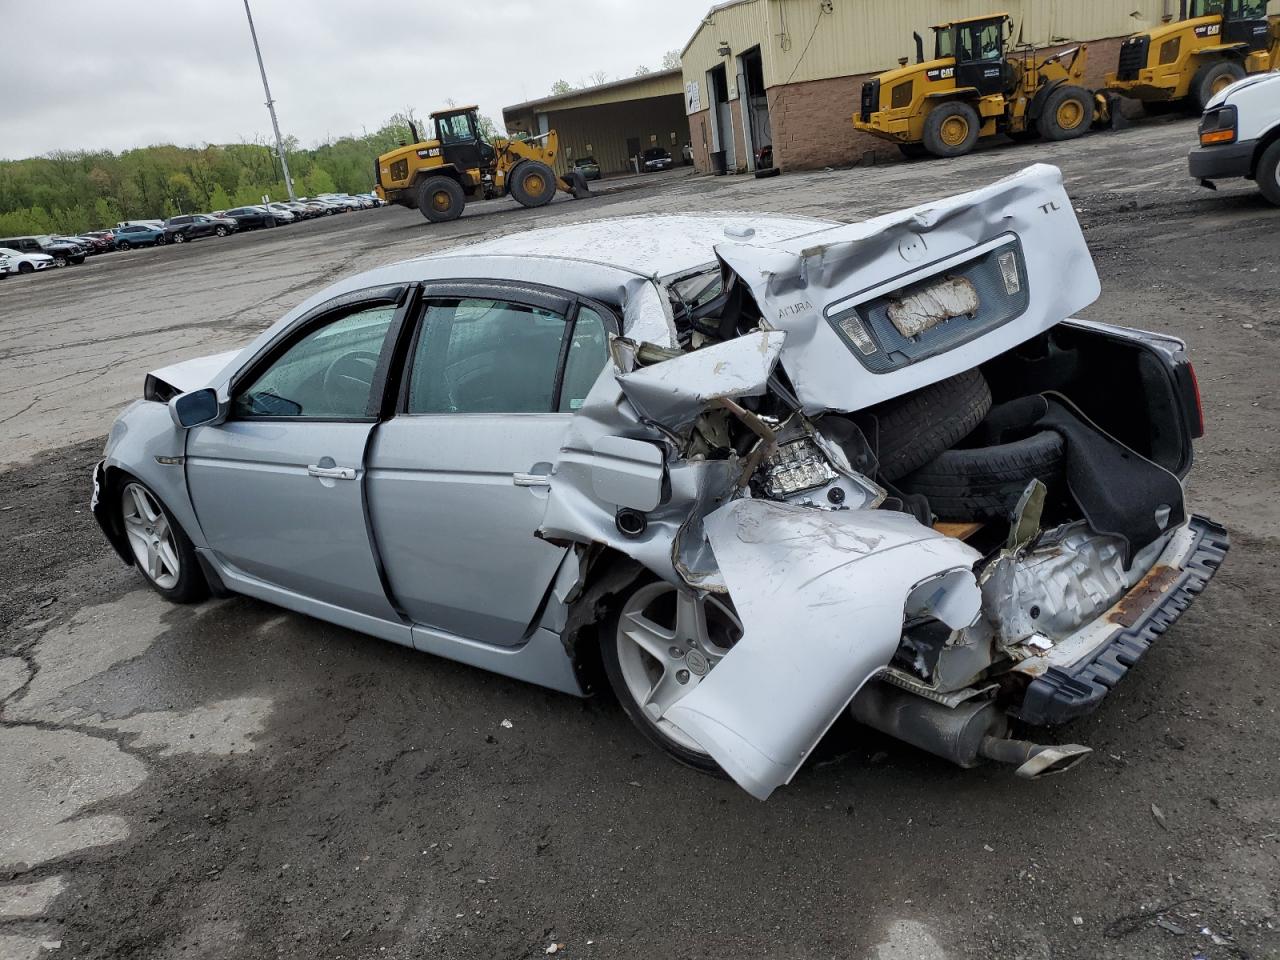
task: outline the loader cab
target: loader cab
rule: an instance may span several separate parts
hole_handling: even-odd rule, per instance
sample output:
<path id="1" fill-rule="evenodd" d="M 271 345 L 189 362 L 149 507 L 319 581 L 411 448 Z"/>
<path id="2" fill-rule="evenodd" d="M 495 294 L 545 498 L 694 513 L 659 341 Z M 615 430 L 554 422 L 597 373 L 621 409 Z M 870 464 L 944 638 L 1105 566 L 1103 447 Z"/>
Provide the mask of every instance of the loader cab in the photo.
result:
<path id="1" fill-rule="evenodd" d="M 1012 68 L 1005 59 L 1004 43 L 1010 18 L 1007 13 L 952 22 L 934 27 L 935 44 L 934 59 L 954 59 L 956 87 L 973 87 L 983 96 L 1005 92 L 1010 88 L 1012 81 Z"/>
<path id="2" fill-rule="evenodd" d="M 494 147 L 481 138 L 476 106 L 469 106 L 434 112 L 430 115 L 435 128 L 435 139 L 439 142 L 443 162 L 464 170 L 480 168 L 486 169 L 492 165 L 496 154 Z"/>
<path id="3" fill-rule="evenodd" d="M 1220 42 L 1224 44 L 1246 44 L 1251 51 L 1267 49 L 1269 42 L 1268 0 L 1181 0 L 1180 19 L 1185 20 L 1221 16 Z M 1197 27 L 1197 35 L 1203 30 L 1213 28 Z"/>

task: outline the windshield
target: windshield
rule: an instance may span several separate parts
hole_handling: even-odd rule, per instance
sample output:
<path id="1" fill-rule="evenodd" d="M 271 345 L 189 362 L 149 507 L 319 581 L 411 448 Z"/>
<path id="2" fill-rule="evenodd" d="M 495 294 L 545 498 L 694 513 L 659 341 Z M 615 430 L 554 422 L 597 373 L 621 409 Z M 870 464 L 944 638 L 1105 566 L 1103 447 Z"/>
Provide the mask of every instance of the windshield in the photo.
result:
<path id="1" fill-rule="evenodd" d="M 1221 14 L 1223 9 L 1223 0 L 1192 0 L 1190 15 L 1192 18 Z"/>
<path id="2" fill-rule="evenodd" d="M 1231 16 L 1236 19 L 1265 19 L 1267 15 L 1267 0 L 1232 0 L 1231 7 Z"/>
<path id="3" fill-rule="evenodd" d="M 669 153 L 663 148 L 658 147 L 646 150 L 644 154 L 645 159 L 651 160 L 656 159 L 660 159 L 669 157 Z"/>
<path id="4" fill-rule="evenodd" d="M 959 59 L 963 62 L 985 61 L 999 59 L 1002 55 L 1002 24 L 999 20 L 990 22 L 966 25 L 957 30 L 960 46 Z"/>
<path id="5" fill-rule="evenodd" d="M 464 113 L 450 116 L 437 118 L 438 138 L 445 143 L 456 143 L 475 139 L 472 129 L 469 114 Z"/>

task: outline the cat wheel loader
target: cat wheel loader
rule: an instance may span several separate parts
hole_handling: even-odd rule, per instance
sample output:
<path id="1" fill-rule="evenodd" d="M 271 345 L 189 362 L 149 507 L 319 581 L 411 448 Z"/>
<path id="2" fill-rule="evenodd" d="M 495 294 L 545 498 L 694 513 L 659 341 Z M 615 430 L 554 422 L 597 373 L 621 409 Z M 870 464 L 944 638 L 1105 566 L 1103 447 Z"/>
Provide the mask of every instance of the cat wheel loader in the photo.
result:
<path id="1" fill-rule="evenodd" d="M 375 192 L 387 202 L 418 209 L 430 222 L 444 222 L 460 218 L 467 200 L 510 196 L 526 207 L 538 207 L 551 202 L 558 188 L 577 199 L 589 194 L 585 179 L 577 171 L 559 177 L 552 166 L 559 147 L 555 130 L 528 140 L 495 139 L 491 144 L 481 137 L 476 105 L 434 112 L 429 116 L 434 127 L 434 139 L 421 139 L 415 126 L 410 125 L 413 142 L 379 156 L 375 164 Z"/>
<path id="2" fill-rule="evenodd" d="M 1094 122 L 1109 118 L 1108 102 L 1081 86 L 1087 63 L 1088 47 L 1084 44 L 1041 58 L 1031 46 L 1021 43 L 1007 47 L 1013 29 L 1009 14 L 995 14 L 935 25 L 933 59 L 925 61 L 923 38 L 915 33 L 917 63 L 910 65 L 904 57 L 900 66 L 862 84 L 860 111 L 852 118 L 855 129 L 895 142 L 906 156 L 954 157 L 969 153 L 980 139 L 1004 133 L 1017 140 L 1038 137 L 1063 141 L 1083 135 Z"/>
<path id="3" fill-rule="evenodd" d="M 1164 104 L 1183 104 L 1198 114 L 1215 94 L 1246 75 L 1280 68 L 1280 17 L 1268 17 L 1266 0 L 1181 0 L 1179 20 L 1126 38 L 1121 45 L 1116 71 L 1106 76 L 1106 87 L 1109 92 L 1136 99 L 1156 112 Z"/>

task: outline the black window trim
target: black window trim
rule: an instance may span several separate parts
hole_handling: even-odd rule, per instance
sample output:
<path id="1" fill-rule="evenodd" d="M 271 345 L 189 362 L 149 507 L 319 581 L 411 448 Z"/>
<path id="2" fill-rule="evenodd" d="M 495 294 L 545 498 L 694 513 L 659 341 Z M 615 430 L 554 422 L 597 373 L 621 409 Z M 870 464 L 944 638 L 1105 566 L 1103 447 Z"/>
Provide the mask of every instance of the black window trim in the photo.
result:
<path id="1" fill-rule="evenodd" d="M 574 412 L 558 410 L 569 348 L 580 308 L 588 306 L 605 320 L 607 334 L 620 335 L 621 327 L 617 311 L 599 301 L 559 288 L 524 281 L 489 279 L 459 279 L 423 282 L 420 289 L 419 305 L 412 322 L 412 329 L 396 359 L 393 376 L 396 382 L 397 400 L 388 415 L 409 417 L 526 416 L 571 416 Z M 500 413 L 413 413 L 408 411 L 409 390 L 411 385 L 410 366 L 416 353 L 425 322 L 426 309 L 433 300 L 467 298 L 500 300 L 557 312 L 564 317 L 565 327 L 558 356 L 552 396 L 553 409 L 536 412 Z"/>
<path id="2" fill-rule="evenodd" d="M 399 283 L 361 289 L 340 295 L 313 308 L 274 337 L 234 374 L 228 386 L 229 409 L 234 409 L 234 400 L 239 390 L 247 383 L 251 383 L 284 353 L 316 329 L 358 312 L 381 305 L 397 305 L 396 310 L 379 351 L 379 362 L 375 370 L 365 417 L 348 417 L 229 415 L 226 422 L 341 423 L 378 423 L 389 366 L 390 349 L 398 342 L 401 330 L 416 301 L 412 293 L 413 284 Z"/>

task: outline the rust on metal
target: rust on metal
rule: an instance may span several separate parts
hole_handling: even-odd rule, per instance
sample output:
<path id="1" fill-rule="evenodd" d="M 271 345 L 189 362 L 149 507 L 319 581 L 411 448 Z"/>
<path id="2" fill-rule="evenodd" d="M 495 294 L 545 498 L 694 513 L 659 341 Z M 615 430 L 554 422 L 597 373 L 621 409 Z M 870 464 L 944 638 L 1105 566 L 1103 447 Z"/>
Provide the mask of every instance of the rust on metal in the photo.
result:
<path id="1" fill-rule="evenodd" d="M 1107 620 L 1129 628 L 1170 588 L 1180 575 L 1178 570 L 1163 564 L 1155 566 L 1126 594 L 1105 615 Z"/>
<path id="2" fill-rule="evenodd" d="M 967 540 L 983 528 L 984 524 L 980 522 L 940 522 L 933 524 L 934 530 L 946 536 L 961 540 Z"/>

